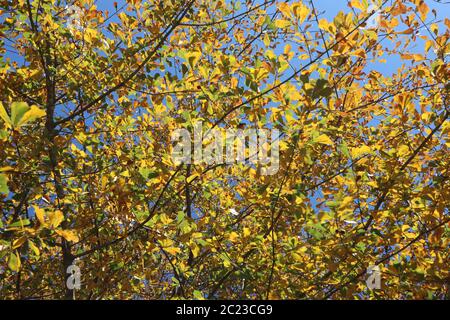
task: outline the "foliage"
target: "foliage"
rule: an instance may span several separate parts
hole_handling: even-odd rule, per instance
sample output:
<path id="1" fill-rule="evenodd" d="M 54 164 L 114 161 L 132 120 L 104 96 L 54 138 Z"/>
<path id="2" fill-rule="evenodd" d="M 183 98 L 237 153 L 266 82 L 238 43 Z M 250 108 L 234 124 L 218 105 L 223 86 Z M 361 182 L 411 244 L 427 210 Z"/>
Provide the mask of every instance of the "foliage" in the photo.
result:
<path id="1" fill-rule="evenodd" d="M 0 298 L 74 298 L 74 292 L 66 288 L 67 267 L 75 263 L 81 270 L 82 286 L 75 294 L 76 299 L 265 298 L 278 299 L 449 298 L 449 237 L 450 161 L 449 83 L 450 21 L 439 19 L 423 0 L 394 0 L 377 3 L 382 11 L 377 28 L 364 28 L 376 12 L 367 12 L 369 1 L 349 0 L 349 9 L 329 21 L 321 13 L 318 1 L 300 1 L 130 0 L 115 4 L 112 12 L 96 8 L 95 1 L 1 0 L 0 5 L 0 239 Z M 210 166 L 201 164 L 176 166 L 170 157 L 171 131 L 201 120 L 207 126 L 276 128 L 284 134 L 280 146 L 280 171 L 274 176 L 262 176 L 257 168 L 241 164 Z M 378 265 L 382 273 L 382 289 L 373 291 L 366 287 L 367 267 Z M 387 74 L 378 71 L 383 64 L 389 66 L 395 61 L 401 62 Z"/>

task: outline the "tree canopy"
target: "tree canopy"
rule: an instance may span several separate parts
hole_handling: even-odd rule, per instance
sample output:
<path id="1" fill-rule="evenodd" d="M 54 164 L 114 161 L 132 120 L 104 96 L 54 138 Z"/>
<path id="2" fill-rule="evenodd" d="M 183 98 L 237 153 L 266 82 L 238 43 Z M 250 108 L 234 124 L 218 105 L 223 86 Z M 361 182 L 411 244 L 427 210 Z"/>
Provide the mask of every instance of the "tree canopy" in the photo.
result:
<path id="1" fill-rule="evenodd" d="M 94 0 L 0 0 L 0 299 L 399 299 L 449 299 L 450 169 L 449 136 L 450 20 L 424 0 L 344 1 L 346 9 L 329 18 L 318 0 L 290 1 L 224 0 L 128 0 L 111 3 L 107 10 Z M 190 129 L 201 120 L 205 128 L 260 128 L 280 130 L 278 172 L 263 176 L 258 167 L 244 163 L 176 164 L 171 156 L 173 131 L 180 128 Z M 368 267 L 377 266 L 381 274 L 381 288 L 367 288 Z M 68 288 L 69 266 L 80 267 L 81 289 Z"/>

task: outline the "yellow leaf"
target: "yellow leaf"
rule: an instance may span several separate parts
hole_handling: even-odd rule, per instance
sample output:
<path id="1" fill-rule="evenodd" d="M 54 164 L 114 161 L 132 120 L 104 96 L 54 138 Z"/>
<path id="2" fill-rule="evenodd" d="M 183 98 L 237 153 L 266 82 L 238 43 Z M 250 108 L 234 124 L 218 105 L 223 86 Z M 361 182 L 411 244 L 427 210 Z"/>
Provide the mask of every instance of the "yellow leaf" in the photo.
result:
<path id="1" fill-rule="evenodd" d="M 239 236 L 236 232 L 231 232 L 229 236 L 230 241 L 235 242 Z"/>
<path id="2" fill-rule="evenodd" d="M 263 41 L 265 46 L 267 47 L 269 46 L 271 42 L 271 39 L 268 34 L 269 33 L 265 33 L 264 36 Z M 232 80 L 233 81 L 235 78 L 232 79 Z M 233 88 L 236 86 L 232 86 Z"/>
<path id="3" fill-rule="evenodd" d="M 409 54 L 401 54 L 401 58 L 405 60 L 411 60 L 413 59 L 413 55 Z"/>
<path id="4" fill-rule="evenodd" d="M 298 90 L 290 90 L 288 94 L 290 100 L 297 101 L 301 99 L 302 97 L 302 96 Z"/>
<path id="5" fill-rule="evenodd" d="M 361 49 L 358 49 L 352 52 L 351 55 L 360 57 L 361 58 L 365 59 L 366 57 L 366 53 L 364 49 L 360 48 Z"/>
<path id="6" fill-rule="evenodd" d="M 307 84 L 306 82 L 304 86 L 305 90 L 309 90 L 314 89 L 314 85 L 308 82 Z"/>
<path id="7" fill-rule="evenodd" d="M 79 238 L 74 231 L 70 230 L 56 230 L 56 233 L 64 238 L 68 241 L 73 242 L 78 242 L 79 240 Z"/>
<path id="8" fill-rule="evenodd" d="M 317 143 L 329 145 L 333 145 L 333 142 L 327 135 L 323 134 L 313 140 L 314 143 Z"/>
<path id="9" fill-rule="evenodd" d="M 293 113 L 288 112 L 288 114 L 287 112 L 285 116 L 286 118 L 287 124 L 290 125 L 296 121 L 296 120 L 292 114 Z"/>
<path id="10" fill-rule="evenodd" d="M 40 255 L 40 251 L 38 247 L 31 241 L 29 240 L 28 242 L 29 248 L 33 251 L 36 256 L 39 256 Z"/>
<path id="11" fill-rule="evenodd" d="M 420 13 L 421 17 L 422 20 L 426 20 L 426 17 L 429 11 L 429 7 L 425 4 L 425 1 L 420 1 L 419 6 L 418 4 L 418 9 Z"/>
<path id="12" fill-rule="evenodd" d="M 191 68 L 195 68 L 193 67 L 197 64 L 201 57 L 202 53 L 198 51 L 193 51 L 195 52 L 190 52 L 186 53 L 186 57 Z"/>
<path id="13" fill-rule="evenodd" d="M 368 146 L 364 145 L 361 147 L 351 148 L 350 152 L 353 158 L 357 158 L 365 154 L 373 154 L 373 152 L 371 148 Z"/>
<path id="14" fill-rule="evenodd" d="M 45 116 L 45 111 L 38 108 L 37 106 L 33 105 L 30 108 L 26 102 L 12 102 L 11 105 L 11 117 L 8 116 L 5 109 L 0 102 L 0 116 L 5 122 L 7 127 L 15 127 L 17 128 L 29 122 L 41 117 Z"/>
<path id="15" fill-rule="evenodd" d="M 401 229 L 403 233 L 404 231 L 405 233 L 405 231 L 410 229 L 410 226 L 408 225 L 402 225 Z"/>
<path id="16" fill-rule="evenodd" d="M 10 128 L 12 124 L 11 121 L 11 120 L 6 111 L 2 103 L 0 101 L 0 118 L 4 120 L 5 123 L 7 128 Z"/>
<path id="17" fill-rule="evenodd" d="M 293 257 L 295 261 L 299 262 L 303 261 L 303 260 L 302 256 L 298 254 L 295 252 L 292 253 L 292 257 Z"/>
<path id="18" fill-rule="evenodd" d="M 231 262 L 227 259 L 224 259 L 223 262 L 224 267 L 227 268 L 231 267 L 232 266 Z"/>
<path id="19" fill-rule="evenodd" d="M 303 246 L 296 251 L 299 253 L 304 253 L 308 251 L 308 248 L 305 246 Z"/>
<path id="20" fill-rule="evenodd" d="M 17 124 L 18 128 L 19 127 L 27 123 L 28 122 L 33 121 L 46 115 L 46 112 L 43 110 L 34 105 L 33 104 L 30 108 L 19 121 Z"/>
<path id="21" fill-rule="evenodd" d="M 45 211 L 42 209 L 36 206 L 33 206 L 34 210 L 35 210 L 35 214 L 39 222 L 42 226 L 44 226 L 46 225 L 45 220 Z"/>
<path id="22" fill-rule="evenodd" d="M 20 247 L 26 242 L 27 238 L 24 236 L 21 237 L 13 241 L 12 245 L 12 249 L 15 249 Z"/>
<path id="23" fill-rule="evenodd" d="M 163 214 L 165 213 L 161 214 L 159 218 L 161 222 L 165 225 L 169 225 L 173 220 L 174 222 L 174 220 L 170 218 L 165 214 Z"/>
<path id="24" fill-rule="evenodd" d="M 398 155 L 402 157 L 409 154 L 409 147 L 406 145 L 401 145 L 398 150 Z"/>
<path id="25" fill-rule="evenodd" d="M 353 202 L 353 197 L 349 196 L 345 196 L 340 205 L 340 208 L 344 208 L 345 207 L 349 204 Z"/>
<path id="26" fill-rule="evenodd" d="M 27 112 L 31 109 L 30 108 L 26 102 L 13 102 L 10 107 L 11 111 L 11 122 L 14 127 L 19 127 L 19 123 L 24 116 L 26 112 Z"/>
<path id="27" fill-rule="evenodd" d="M 130 177 L 130 174 L 128 170 L 126 170 L 119 175 L 126 177 Z"/>
<path id="28" fill-rule="evenodd" d="M 199 255 L 200 251 L 200 249 L 197 245 L 193 245 L 195 246 L 192 248 L 192 253 L 194 258 L 195 258 Z"/>
<path id="29" fill-rule="evenodd" d="M 196 173 L 192 175 L 187 178 L 186 182 L 189 184 L 195 179 L 200 176 L 198 173 Z"/>
<path id="30" fill-rule="evenodd" d="M 47 30 L 47 31 L 51 31 L 55 30 L 59 28 L 59 25 L 53 21 L 52 15 L 48 14 L 44 17 L 44 24 L 51 30 Z"/>
<path id="31" fill-rule="evenodd" d="M 92 43 L 97 37 L 97 31 L 95 29 L 87 28 L 86 27 L 85 34 L 85 39 L 88 43 Z"/>
<path id="32" fill-rule="evenodd" d="M 416 234 L 408 232 L 404 234 L 406 238 L 411 239 L 412 239 L 416 238 Z"/>
<path id="33" fill-rule="evenodd" d="M 250 229 L 245 227 L 244 226 L 243 231 L 244 237 L 246 237 L 250 235 L 251 233 Z"/>
<path id="34" fill-rule="evenodd" d="M 430 112 L 425 112 L 421 115 L 421 119 L 428 122 L 428 120 L 429 122 L 432 116 L 434 114 Z"/>
<path id="35" fill-rule="evenodd" d="M 287 20 L 281 19 L 279 19 L 275 21 L 275 26 L 278 28 L 285 28 L 290 25 L 291 25 L 291 22 Z"/>
<path id="36" fill-rule="evenodd" d="M 51 213 L 48 213 L 49 221 L 50 226 L 54 228 L 58 227 L 64 219 L 63 213 L 60 211 L 58 210 Z"/>
<path id="37" fill-rule="evenodd" d="M 293 9 L 295 16 L 299 19 L 300 23 L 303 23 L 309 14 L 310 11 L 309 8 L 300 2 L 293 4 Z"/>
<path id="38" fill-rule="evenodd" d="M 331 23 L 330 23 L 325 19 L 320 19 L 318 24 L 319 28 L 323 30 L 328 32 L 335 33 L 336 30 L 335 26 Z"/>
<path id="39" fill-rule="evenodd" d="M 279 8 L 280 12 L 282 12 L 284 16 L 289 16 L 290 14 L 290 8 L 288 4 L 284 2 L 278 4 L 278 10 Z"/>
<path id="40" fill-rule="evenodd" d="M 102 188 L 105 188 L 107 186 L 108 180 L 107 176 L 105 176 L 107 175 L 103 176 L 101 180 L 101 184 Z"/>
<path id="41" fill-rule="evenodd" d="M 164 248 L 165 251 L 173 255 L 177 255 L 176 254 L 181 252 L 180 248 L 176 247 L 167 247 L 169 248 Z"/>
<path id="42" fill-rule="evenodd" d="M 361 11 L 365 11 L 366 9 L 363 4 L 361 0 L 351 0 L 350 2 L 350 6 L 354 8 L 360 9 Z"/>
<path id="43" fill-rule="evenodd" d="M 420 54 L 413 54 L 412 56 L 414 61 L 418 62 L 421 61 L 425 60 L 425 58 Z"/>
<path id="44" fill-rule="evenodd" d="M 446 133 L 450 132 L 450 121 L 446 121 L 442 126 L 442 133 Z"/>
<path id="45" fill-rule="evenodd" d="M 427 42 L 426 40 L 425 47 L 425 52 L 428 52 L 430 48 L 434 45 L 434 41 L 430 40 L 428 40 Z"/>

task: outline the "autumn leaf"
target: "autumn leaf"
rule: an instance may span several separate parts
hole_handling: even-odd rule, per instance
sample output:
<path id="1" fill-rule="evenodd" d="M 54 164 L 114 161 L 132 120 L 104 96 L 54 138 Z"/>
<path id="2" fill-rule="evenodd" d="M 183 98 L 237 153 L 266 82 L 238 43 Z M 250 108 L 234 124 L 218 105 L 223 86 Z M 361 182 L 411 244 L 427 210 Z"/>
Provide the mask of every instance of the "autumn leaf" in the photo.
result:
<path id="1" fill-rule="evenodd" d="M 2 1 L 0 17 L 0 93 L 0 297 L 7 299 L 162 299 L 368 299 L 447 299 L 449 227 L 450 113 L 448 109 L 450 22 L 440 5 L 429 0 L 393 1 L 208 1 L 129 0 L 116 3 L 105 1 L 19 1 Z M 68 264 L 81 270 L 83 281 L 82 289 L 70 290 L 64 276 Z M 382 273 L 380 289 L 368 289 L 369 266 L 377 265 Z M 177 145 L 186 147 L 188 163 L 176 161 L 172 153 L 174 136 L 182 133 Z M 221 138 L 213 151 L 213 135 Z"/>
<path id="2" fill-rule="evenodd" d="M 181 252 L 181 250 L 179 248 L 175 247 L 167 247 L 169 248 L 164 248 L 165 251 L 173 255 L 175 255 Z"/>
<path id="3" fill-rule="evenodd" d="M 64 219 L 63 213 L 61 211 L 57 210 L 55 210 L 55 211 L 47 213 L 49 227 L 50 225 L 52 228 L 56 228 L 61 224 Z"/>
<path id="4" fill-rule="evenodd" d="M 275 26 L 282 29 L 287 27 L 291 25 L 291 22 L 287 20 L 282 19 L 278 19 L 276 20 L 275 21 Z"/>
<path id="5" fill-rule="evenodd" d="M 0 174 L 0 194 L 8 194 L 9 192 L 8 186 L 7 183 L 7 179 L 5 175 L 4 174 Z"/>
<path id="6" fill-rule="evenodd" d="M 21 268 L 21 260 L 19 255 L 16 250 L 15 252 L 11 252 L 8 259 L 8 266 L 11 271 L 18 272 Z"/>
<path id="7" fill-rule="evenodd" d="M 24 116 L 30 109 L 27 103 L 23 102 L 15 102 L 11 103 L 11 122 L 14 127 L 18 127 L 20 122 Z"/>
<path id="8" fill-rule="evenodd" d="M 36 256 L 40 256 L 40 250 L 33 241 L 29 240 L 28 241 L 28 245 L 31 250 Z"/>
<path id="9" fill-rule="evenodd" d="M 192 181 L 193 181 L 200 176 L 198 173 L 196 173 L 191 175 L 186 179 L 187 184 L 188 183 L 192 183 Z"/>
<path id="10" fill-rule="evenodd" d="M 17 123 L 17 127 L 23 126 L 24 125 L 29 122 L 31 122 L 37 119 L 45 116 L 47 114 L 43 110 L 34 105 L 32 105 L 29 109 Z"/>
<path id="11" fill-rule="evenodd" d="M 42 209 L 36 206 L 34 206 L 35 214 L 39 222 L 42 226 L 44 226 L 46 225 L 45 216 L 45 211 Z"/>
<path id="12" fill-rule="evenodd" d="M 239 235 L 235 232 L 231 232 L 229 236 L 230 241 L 235 242 L 239 237 Z"/>
<path id="13" fill-rule="evenodd" d="M 300 23 L 303 23 L 308 16 L 310 12 L 310 10 L 307 6 L 300 2 L 296 3 L 294 3 L 293 6 L 294 15 L 299 19 Z"/>
<path id="14" fill-rule="evenodd" d="M 56 230 L 56 233 L 61 236 L 68 241 L 73 242 L 78 242 L 79 240 L 79 238 L 74 231 L 70 230 Z"/>
<path id="15" fill-rule="evenodd" d="M 326 135 L 324 134 L 322 134 L 317 137 L 313 139 L 313 143 L 316 143 L 328 145 L 332 145 L 334 144 L 332 140 Z"/>
<path id="16" fill-rule="evenodd" d="M 0 116 L 3 121 L 4 121 L 8 128 L 12 126 L 12 124 L 11 120 L 4 107 L 2 103 L 0 101 Z"/>
<path id="17" fill-rule="evenodd" d="M 366 145 L 364 145 L 360 147 L 350 148 L 350 152 L 352 157 L 354 158 L 358 158 L 362 156 L 363 155 L 369 154 L 373 154 L 374 153 L 372 149 L 368 146 Z"/>
<path id="18" fill-rule="evenodd" d="M 12 249 L 16 249 L 20 247 L 27 241 L 27 237 L 25 236 L 23 236 L 13 241 L 12 245 Z"/>
<path id="19" fill-rule="evenodd" d="M 12 102 L 11 105 L 11 117 L 9 117 L 3 105 L 0 102 L 0 117 L 4 120 L 8 127 L 18 128 L 24 125 L 41 117 L 45 116 L 46 112 L 33 105 L 30 108 L 27 103 L 23 102 Z"/>

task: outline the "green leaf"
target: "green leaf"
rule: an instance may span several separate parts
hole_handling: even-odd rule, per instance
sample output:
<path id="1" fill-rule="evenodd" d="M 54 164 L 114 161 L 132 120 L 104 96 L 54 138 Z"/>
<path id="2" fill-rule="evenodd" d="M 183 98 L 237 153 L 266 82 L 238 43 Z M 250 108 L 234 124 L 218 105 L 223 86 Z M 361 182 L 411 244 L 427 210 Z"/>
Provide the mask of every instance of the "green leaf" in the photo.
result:
<path id="1" fill-rule="evenodd" d="M 0 140 L 3 140 L 8 137 L 8 135 L 7 131 L 3 130 L 0 130 Z"/>
<path id="2" fill-rule="evenodd" d="M 26 226 L 30 224 L 30 220 L 28 219 L 22 219 L 20 220 L 9 225 L 8 224 L 8 228 L 13 228 L 22 227 Z"/>
<path id="3" fill-rule="evenodd" d="M 17 252 L 12 252 L 9 257 L 8 260 L 8 266 L 10 269 L 11 270 L 17 272 L 20 270 L 21 264 L 20 258 Z"/>
<path id="4" fill-rule="evenodd" d="M 158 173 L 149 168 L 141 167 L 140 169 L 139 167 L 139 172 L 144 179 L 152 179 L 158 176 Z"/>
<path id="5" fill-rule="evenodd" d="M 44 111 L 33 105 L 23 116 L 16 125 L 19 126 L 19 127 L 24 125 L 27 123 L 35 120 L 46 115 L 45 111 Z"/>
<path id="6" fill-rule="evenodd" d="M 122 261 L 117 263 L 115 262 L 110 264 L 110 266 L 111 270 L 116 271 L 122 269 L 124 266 L 124 262 Z"/>
<path id="7" fill-rule="evenodd" d="M 184 119 L 187 123 L 191 123 L 191 116 L 190 112 L 185 110 L 185 111 L 182 112 L 182 115 Z"/>
<path id="8" fill-rule="evenodd" d="M 339 206 L 341 202 L 339 201 L 327 201 L 325 204 L 329 207 L 337 207 Z"/>
<path id="9" fill-rule="evenodd" d="M 183 211 L 179 211 L 177 215 L 177 219 L 178 223 L 180 223 L 185 219 L 185 215 Z"/>
<path id="10" fill-rule="evenodd" d="M 326 97 L 330 96 L 332 92 L 332 88 L 328 86 L 328 81 L 324 79 L 318 79 L 315 84 L 314 90 L 312 94 L 312 98 Z"/>
<path id="11" fill-rule="evenodd" d="M 45 111 L 40 109 L 34 105 L 30 107 L 26 102 L 13 102 L 11 105 L 11 118 L 7 115 L 6 111 L 2 105 L 0 105 L 0 116 L 6 123 L 8 127 L 12 127 L 17 128 L 24 125 L 29 122 L 37 119 L 46 115 Z"/>
<path id="12" fill-rule="evenodd" d="M 6 176 L 2 174 L 0 174 L 0 194 L 9 194 L 9 189 L 8 189 Z"/>
<path id="13" fill-rule="evenodd" d="M 366 247 L 365 243 L 361 242 L 358 242 L 356 246 L 356 247 L 359 251 L 364 252 L 366 248 Z"/>
<path id="14" fill-rule="evenodd" d="M 11 105 L 11 121 L 14 127 L 18 127 L 18 125 L 20 121 L 25 114 L 30 109 L 27 103 L 23 102 L 13 102 Z"/>
<path id="15" fill-rule="evenodd" d="M 343 143 L 339 145 L 339 149 L 343 154 L 344 155 L 348 158 L 352 157 L 350 155 L 350 154 L 347 144 L 346 145 L 345 140 Z"/>
<path id="16" fill-rule="evenodd" d="M 197 290 L 194 290 L 193 295 L 195 299 L 199 299 L 200 300 L 204 299 L 202 292 Z"/>
<path id="17" fill-rule="evenodd" d="M 40 256 L 40 251 L 38 247 L 30 240 L 28 240 L 28 243 L 29 247 L 33 252 L 36 256 Z"/>
<path id="18" fill-rule="evenodd" d="M 325 228 L 319 223 L 309 226 L 307 226 L 307 232 L 317 240 L 320 240 L 324 238 L 324 236 Z"/>

